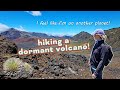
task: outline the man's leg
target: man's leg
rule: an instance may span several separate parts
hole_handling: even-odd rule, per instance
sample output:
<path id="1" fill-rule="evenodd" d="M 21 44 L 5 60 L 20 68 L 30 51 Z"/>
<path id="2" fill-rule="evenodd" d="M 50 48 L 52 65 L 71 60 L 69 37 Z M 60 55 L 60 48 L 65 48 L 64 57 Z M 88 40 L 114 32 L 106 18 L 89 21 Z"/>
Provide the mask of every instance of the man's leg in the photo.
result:
<path id="1" fill-rule="evenodd" d="M 99 73 L 98 74 L 96 78 L 97 79 L 102 79 L 102 71 Z"/>

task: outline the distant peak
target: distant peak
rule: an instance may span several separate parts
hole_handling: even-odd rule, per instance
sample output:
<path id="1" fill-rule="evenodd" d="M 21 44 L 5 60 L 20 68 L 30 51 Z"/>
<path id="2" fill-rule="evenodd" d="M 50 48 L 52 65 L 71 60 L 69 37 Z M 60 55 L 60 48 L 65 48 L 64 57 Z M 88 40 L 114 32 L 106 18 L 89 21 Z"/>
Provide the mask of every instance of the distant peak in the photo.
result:
<path id="1" fill-rule="evenodd" d="M 76 35 L 83 34 L 89 34 L 90 36 L 90 33 L 83 31 L 82 31 Z"/>
<path id="2" fill-rule="evenodd" d="M 9 29 L 13 29 L 15 28 L 11 28 Z"/>
<path id="3" fill-rule="evenodd" d="M 79 33 L 87 33 L 89 32 L 82 31 Z"/>
<path id="4" fill-rule="evenodd" d="M 18 31 L 20 31 L 14 28 L 10 28 L 7 30 Z"/>

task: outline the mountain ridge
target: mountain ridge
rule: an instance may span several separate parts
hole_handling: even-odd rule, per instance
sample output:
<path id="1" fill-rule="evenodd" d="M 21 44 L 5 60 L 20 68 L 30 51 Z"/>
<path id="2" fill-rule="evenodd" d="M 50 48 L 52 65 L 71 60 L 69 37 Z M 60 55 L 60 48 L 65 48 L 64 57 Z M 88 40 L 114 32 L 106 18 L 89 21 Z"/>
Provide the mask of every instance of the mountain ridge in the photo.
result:
<path id="1" fill-rule="evenodd" d="M 39 38 L 37 37 L 42 38 L 71 38 L 71 36 L 69 36 L 65 35 L 61 37 L 62 36 L 57 36 L 49 35 L 44 33 L 32 32 L 21 31 L 13 28 L 11 28 L 5 31 L 0 33 L 0 35 L 4 36 L 9 39 L 12 40 L 22 37 L 35 37 Z"/>
<path id="2" fill-rule="evenodd" d="M 73 41 L 77 41 L 78 43 L 83 42 L 83 43 L 86 42 L 90 42 L 90 46 L 93 46 L 94 42 L 93 36 L 89 33 L 84 31 L 82 31 L 79 33 L 73 36 L 65 36 L 67 35 L 62 36 L 58 36 L 48 35 L 44 33 L 31 32 L 21 31 L 14 29 L 15 28 L 10 28 L 10 29 L 1 33 L 0 34 L 1 35 L 9 39 L 15 41 L 18 45 L 20 40 L 21 45 L 23 41 L 24 42 L 26 43 L 28 40 L 29 42 L 32 46 L 32 42 L 33 44 L 37 38 L 48 38 L 63 39 L 71 39 Z M 111 46 L 114 48 L 119 48 L 120 46 L 120 42 L 119 38 L 120 40 L 120 34 L 119 36 L 120 31 L 120 27 L 116 27 L 118 28 L 113 28 L 106 30 L 104 30 L 107 36 L 107 38 L 106 42 Z M 27 45 L 29 45 L 28 43 Z M 24 40 L 25 39 L 27 40 Z"/>

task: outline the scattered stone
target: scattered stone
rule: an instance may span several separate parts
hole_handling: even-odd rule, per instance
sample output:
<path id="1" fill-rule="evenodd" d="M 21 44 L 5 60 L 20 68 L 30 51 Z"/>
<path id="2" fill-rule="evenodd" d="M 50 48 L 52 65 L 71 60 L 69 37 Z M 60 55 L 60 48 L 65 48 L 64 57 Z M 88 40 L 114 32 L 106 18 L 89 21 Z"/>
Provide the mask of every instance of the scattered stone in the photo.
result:
<path id="1" fill-rule="evenodd" d="M 35 70 L 39 70 L 39 67 L 36 65 L 35 65 L 33 67 Z"/>

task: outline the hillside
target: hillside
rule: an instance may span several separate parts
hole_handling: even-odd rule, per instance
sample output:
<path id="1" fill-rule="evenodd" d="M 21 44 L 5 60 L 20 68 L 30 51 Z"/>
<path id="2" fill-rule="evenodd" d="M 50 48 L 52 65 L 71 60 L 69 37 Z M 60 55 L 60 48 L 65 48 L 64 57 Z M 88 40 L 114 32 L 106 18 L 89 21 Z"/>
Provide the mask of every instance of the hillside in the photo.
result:
<path id="1" fill-rule="evenodd" d="M 79 33 L 75 35 L 74 35 L 72 39 L 76 41 L 85 41 L 92 37 L 92 35 L 84 31 L 83 31 Z"/>
<path id="2" fill-rule="evenodd" d="M 114 49 L 120 50 L 120 28 L 111 28 L 113 29 L 105 30 L 104 30 L 107 36 L 107 38 L 106 42 L 110 45 L 111 45 L 114 50 L 116 50 Z M 81 42 L 90 42 L 90 46 L 93 46 L 94 42 L 94 40 L 91 34 L 90 34 L 86 32 L 80 32 L 80 33 L 75 35 L 74 37 L 73 35 L 73 40 L 75 40 Z"/>
<path id="3" fill-rule="evenodd" d="M 89 42 L 90 43 L 90 47 L 92 47 L 94 43 L 94 39 L 93 39 L 92 35 L 87 32 L 83 31 L 75 35 L 72 38 L 73 41 L 77 41 L 79 45 L 80 43 L 86 43 L 86 42 Z M 77 43 L 76 44 L 77 44 Z"/>
<path id="4" fill-rule="evenodd" d="M 9 54 L 16 54 L 18 49 L 17 45 L 9 40 L 0 35 L 0 55 Z"/>
<path id="5" fill-rule="evenodd" d="M 120 27 L 118 28 L 114 28 L 107 30 L 105 30 L 105 32 L 107 36 L 107 41 L 106 42 L 114 48 L 119 49 L 120 51 Z"/>

